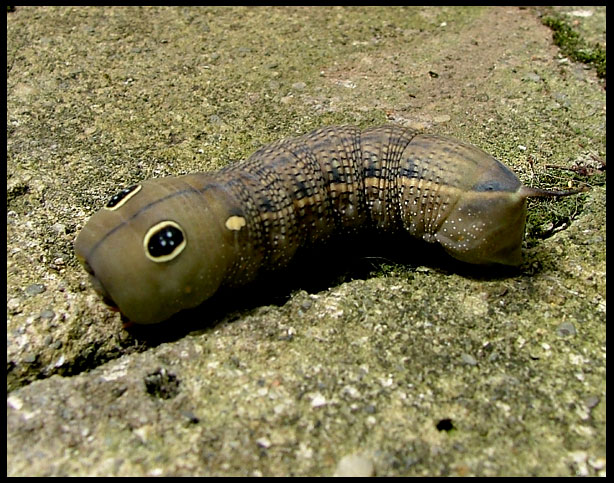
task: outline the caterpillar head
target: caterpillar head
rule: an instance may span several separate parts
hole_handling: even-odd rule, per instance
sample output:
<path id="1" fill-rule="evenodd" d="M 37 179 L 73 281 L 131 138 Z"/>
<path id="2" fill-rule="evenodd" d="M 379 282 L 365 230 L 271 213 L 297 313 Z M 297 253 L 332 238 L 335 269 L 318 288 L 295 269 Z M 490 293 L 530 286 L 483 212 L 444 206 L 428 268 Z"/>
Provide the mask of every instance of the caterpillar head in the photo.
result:
<path id="1" fill-rule="evenodd" d="M 75 241 L 76 256 L 88 272 L 93 286 L 108 304 L 118 308 L 130 321 L 140 323 L 155 323 L 166 319 L 179 310 L 197 306 L 217 291 L 226 272 L 228 259 L 224 254 L 228 244 L 232 244 L 234 230 L 222 225 L 219 220 L 224 218 L 223 196 L 208 196 L 204 185 L 194 186 L 186 176 L 146 182 L 127 189 L 114 196 L 104 208 L 92 216 Z"/>

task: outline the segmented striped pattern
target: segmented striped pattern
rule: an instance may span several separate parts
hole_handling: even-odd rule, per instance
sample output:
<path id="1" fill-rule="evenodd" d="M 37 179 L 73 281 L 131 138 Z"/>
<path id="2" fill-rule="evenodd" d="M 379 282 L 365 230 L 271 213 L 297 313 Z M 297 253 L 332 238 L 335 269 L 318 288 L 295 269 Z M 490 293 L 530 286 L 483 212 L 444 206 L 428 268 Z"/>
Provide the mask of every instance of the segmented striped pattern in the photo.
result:
<path id="1" fill-rule="evenodd" d="M 243 162 L 234 164 L 215 173 L 202 173 L 145 181 L 114 196 L 106 207 L 92 217 L 75 242 L 75 250 L 101 294 L 135 322 L 150 323 L 160 321 L 182 309 L 200 304 L 223 286 L 239 285 L 254 279 L 261 271 L 275 269 L 287 264 L 302 246 L 318 244 L 334 235 L 352 235 L 365 228 L 387 233 L 407 232 L 414 237 L 440 244 L 449 254 L 465 262 L 519 264 L 528 196 L 557 196 L 565 194 L 524 187 L 507 167 L 480 149 L 459 141 L 395 126 L 361 129 L 346 126 L 321 128 L 303 136 L 266 145 Z"/>

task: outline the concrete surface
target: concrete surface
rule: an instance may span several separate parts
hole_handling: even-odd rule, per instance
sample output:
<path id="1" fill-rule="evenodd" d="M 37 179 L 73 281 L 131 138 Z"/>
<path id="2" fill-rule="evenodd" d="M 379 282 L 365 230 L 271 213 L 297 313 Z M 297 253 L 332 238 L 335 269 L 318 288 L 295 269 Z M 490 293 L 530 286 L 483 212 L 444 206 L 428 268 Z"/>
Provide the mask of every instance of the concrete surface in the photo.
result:
<path id="1" fill-rule="evenodd" d="M 596 78 L 594 69 L 560 56 L 538 8 L 460 8 L 375 7 L 365 8 L 138 8 L 18 7 L 7 15 L 7 474 L 11 476 L 120 475 L 233 475 L 524 476 L 606 475 L 605 237 L 605 81 Z M 591 192 L 556 202 L 532 202 L 523 265 L 517 273 L 475 272 L 408 250 L 402 264 L 376 257 L 365 273 L 343 269 L 315 283 L 284 290 L 237 291 L 211 309 L 181 316 L 170 326 L 126 332 L 119 317 L 98 300 L 74 256 L 71 243 L 90 215 L 118 190 L 143 179 L 213 169 L 246 157 L 262 144 L 328 124 L 374 125 L 393 122 L 463 139 L 486 149 L 514 169 L 525 184 L 559 188 L 586 183 Z M 556 12 L 605 46 L 605 7 L 569 8 Z M 374 257 L 386 256 L 386 247 L 374 247 Z"/>

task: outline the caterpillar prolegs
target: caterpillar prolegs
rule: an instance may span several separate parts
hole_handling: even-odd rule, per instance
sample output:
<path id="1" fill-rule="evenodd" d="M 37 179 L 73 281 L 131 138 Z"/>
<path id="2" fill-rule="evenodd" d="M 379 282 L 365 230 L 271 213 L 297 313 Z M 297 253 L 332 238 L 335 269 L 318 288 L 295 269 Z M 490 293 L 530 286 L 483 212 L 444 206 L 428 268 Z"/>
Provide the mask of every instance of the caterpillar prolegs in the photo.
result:
<path id="1" fill-rule="evenodd" d="M 395 126 L 385 126 L 362 130 L 347 126 L 322 128 L 305 135 L 264 146 L 246 160 L 213 173 L 201 173 L 150 180 L 123 190 L 89 220 L 75 241 L 75 253 L 90 275 L 93 285 L 109 304 L 116 306 L 130 321 L 147 324 L 163 321 L 175 313 L 201 304 L 221 287 L 248 283 L 260 272 L 285 266 L 302 246 L 318 244 L 335 235 L 355 235 L 365 228 L 387 233 L 404 232 L 428 242 L 438 243 L 452 256 L 467 263 L 517 265 L 521 260 L 521 245 L 524 232 L 527 196 L 561 196 L 572 192 L 549 191 L 523 186 L 511 170 L 481 149 L 459 141 Z"/>

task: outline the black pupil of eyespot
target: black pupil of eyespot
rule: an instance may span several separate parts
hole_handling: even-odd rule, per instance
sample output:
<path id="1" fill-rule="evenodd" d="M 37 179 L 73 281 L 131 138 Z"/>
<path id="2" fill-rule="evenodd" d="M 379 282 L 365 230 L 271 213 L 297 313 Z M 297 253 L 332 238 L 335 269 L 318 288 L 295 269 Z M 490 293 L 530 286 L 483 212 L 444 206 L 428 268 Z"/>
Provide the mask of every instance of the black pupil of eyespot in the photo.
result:
<path id="1" fill-rule="evenodd" d="M 173 226 L 165 226 L 152 235 L 148 243 L 147 247 L 150 255 L 155 258 L 171 254 L 184 240 L 183 233 L 177 228 Z"/>
<path id="2" fill-rule="evenodd" d="M 112 208 L 118 204 L 123 199 L 133 191 L 137 188 L 138 184 L 130 187 L 126 188 L 112 197 L 111 198 L 107 204 L 107 208 Z"/>

